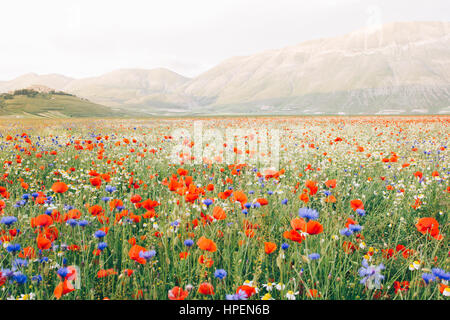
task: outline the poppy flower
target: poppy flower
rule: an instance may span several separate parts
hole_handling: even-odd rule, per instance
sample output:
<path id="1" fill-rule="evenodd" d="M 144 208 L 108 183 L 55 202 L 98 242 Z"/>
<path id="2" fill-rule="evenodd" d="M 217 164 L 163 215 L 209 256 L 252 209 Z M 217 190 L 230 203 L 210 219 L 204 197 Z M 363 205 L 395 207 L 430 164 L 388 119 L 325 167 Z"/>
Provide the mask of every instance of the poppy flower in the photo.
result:
<path id="1" fill-rule="evenodd" d="M 330 179 L 332 180 L 327 180 L 325 183 L 326 187 L 329 188 L 335 188 L 337 183 L 337 180 L 335 179 Z"/>
<path id="2" fill-rule="evenodd" d="M 309 220 L 306 226 L 306 232 L 311 235 L 319 234 L 323 232 L 323 226 L 318 222 L 313 220 Z"/>
<path id="3" fill-rule="evenodd" d="M 274 252 L 275 251 L 277 247 L 275 243 L 271 242 L 264 242 L 264 246 L 265 252 L 266 254 L 270 254 Z"/>
<path id="4" fill-rule="evenodd" d="M 402 281 L 404 282 L 395 281 L 394 284 L 395 291 L 396 295 L 399 291 L 408 291 L 409 289 L 409 281 Z"/>
<path id="5" fill-rule="evenodd" d="M 102 213 L 103 212 L 103 208 L 99 205 L 96 205 L 89 207 L 89 213 L 90 213 L 94 216 L 96 216 Z"/>
<path id="6" fill-rule="evenodd" d="M 141 251 L 142 252 L 144 252 L 147 250 L 143 247 L 138 245 L 133 245 L 129 251 L 128 256 L 129 254 L 130 259 L 131 259 L 141 264 L 146 264 L 146 259 L 140 256 Z"/>
<path id="7" fill-rule="evenodd" d="M 75 290 L 75 289 L 69 280 L 65 279 L 64 281 L 59 283 L 55 289 L 54 292 L 54 296 L 58 299 L 60 299 L 62 296 L 67 294 Z"/>
<path id="8" fill-rule="evenodd" d="M 289 230 L 291 231 L 286 231 L 283 233 L 283 237 L 287 239 L 291 240 L 295 242 L 301 243 L 305 238 L 306 237 L 302 235 L 295 230 Z"/>
<path id="9" fill-rule="evenodd" d="M 241 204 L 243 209 L 245 203 L 247 203 L 248 199 L 244 192 L 242 191 L 237 191 L 233 192 L 234 201 L 242 203 Z"/>
<path id="10" fill-rule="evenodd" d="M 268 205 L 268 200 L 265 198 L 258 198 L 256 201 L 262 206 Z"/>
<path id="11" fill-rule="evenodd" d="M 302 201 L 306 204 L 309 202 L 309 198 L 307 193 L 302 193 L 301 195 L 300 193 L 299 199 Z"/>
<path id="12" fill-rule="evenodd" d="M 31 219 L 31 227 L 37 227 L 37 226 L 45 228 L 49 226 L 53 223 L 53 218 L 50 216 L 46 214 L 43 214 Z"/>
<path id="13" fill-rule="evenodd" d="M 211 252 L 215 252 L 217 249 L 216 243 L 212 240 L 205 238 L 207 237 L 201 236 L 197 242 L 198 247 L 202 250 L 208 251 Z"/>
<path id="14" fill-rule="evenodd" d="M 363 202 L 359 199 L 355 199 L 350 201 L 350 205 L 354 212 L 355 211 L 358 209 L 360 209 L 364 210 L 364 206 Z"/>
<path id="15" fill-rule="evenodd" d="M 97 177 L 94 177 L 89 179 L 92 186 L 97 187 L 95 188 L 100 188 L 101 184 L 102 184 L 102 182 L 101 178 Z"/>
<path id="16" fill-rule="evenodd" d="M 204 283 L 200 284 L 198 291 L 200 294 L 207 295 L 214 295 L 214 289 L 213 285 L 207 282 L 202 282 Z"/>
<path id="17" fill-rule="evenodd" d="M 291 220 L 291 225 L 294 230 L 300 230 L 307 233 L 311 235 L 323 233 L 323 226 L 318 222 L 314 220 L 311 220 L 307 222 L 302 218 L 297 217 Z"/>
<path id="18" fill-rule="evenodd" d="M 34 258 L 35 256 L 35 252 L 34 248 L 30 247 L 26 247 L 22 250 L 23 251 L 19 253 L 19 257 L 22 258 Z"/>
<path id="19" fill-rule="evenodd" d="M 191 253 L 187 252 L 180 252 L 179 255 L 180 260 L 182 260 L 186 259 L 189 255 Z"/>
<path id="20" fill-rule="evenodd" d="M 214 261 L 210 258 L 207 257 L 203 255 L 200 255 L 199 259 L 198 260 L 199 263 L 206 266 L 208 268 L 210 268 L 214 263 Z"/>
<path id="21" fill-rule="evenodd" d="M 220 207 L 216 206 L 213 210 L 213 217 L 217 220 L 222 220 L 226 218 L 227 216 L 224 210 Z"/>
<path id="22" fill-rule="evenodd" d="M 309 190 L 309 194 L 311 195 L 315 195 L 317 193 L 318 189 L 318 187 L 315 181 L 307 180 L 305 184 L 306 188 L 310 189 Z"/>
<path id="23" fill-rule="evenodd" d="M 131 202 L 135 204 L 141 202 L 142 198 L 140 195 L 133 195 L 130 199 Z"/>
<path id="24" fill-rule="evenodd" d="M 45 237 L 41 235 L 40 234 L 37 238 L 37 245 L 40 250 L 46 250 L 50 249 L 52 245 L 52 241 L 51 241 Z"/>
<path id="25" fill-rule="evenodd" d="M 184 300 L 189 294 L 190 293 L 186 290 L 184 290 L 180 287 L 176 286 L 174 287 L 168 291 L 168 298 L 171 300 Z"/>
<path id="26" fill-rule="evenodd" d="M 426 218 L 421 218 L 416 225 L 417 230 L 421 233 L 424 234 L 428 234 L 432 236 L 434 238 L 438 240 L 442 240 L 443 236 L 439 234 L 439 224 L 436 219 L 435 219 L 431 217 L 424 217 Z"/>
<path id="27" fill-rule="evenodd" d="M 236 293 L 239 294 L 241 292 L 245 293 L 245 294 L 248 300 L 252 295 L 256 294 L 256 289 L 254 287 L 246 285 L 242 285 L 237 288 Z"/>
<path id="28" fill-rule="evenodd" d="M 56 182 L 52 185 L 51 189 L 56 193 L 64 193 L 68 190 L 68 186 L 63 182 Z"/>

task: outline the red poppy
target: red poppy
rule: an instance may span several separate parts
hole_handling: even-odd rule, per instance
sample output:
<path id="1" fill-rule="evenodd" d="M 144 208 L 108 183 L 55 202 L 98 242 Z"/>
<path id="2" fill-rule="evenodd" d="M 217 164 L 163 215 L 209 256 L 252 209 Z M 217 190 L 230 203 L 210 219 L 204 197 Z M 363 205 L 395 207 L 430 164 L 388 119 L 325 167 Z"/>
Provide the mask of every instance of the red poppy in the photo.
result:
<path id="1" fill-rule="evenodd" d="M 68 186 L 63 182 L 56 182 L 52 185 L 51 189 L 56 193 L 64 193 L 68 190 Z"/>
<path id="2" fill-rule="evenodd" d="M 359 199 L 355 199 L 350 201 L 351 209 L 352 207 L 353 211 L 356 211 L 357 209 L 361 209 L 364 210 L 364 206 L 363 202 Z"/>
<path id="3" fill-rule="evenodd" d="M 217 206 L 213 208 L 213 217 L 217 220 L 222 220 L 226 218 L 227 216 L 225 212 L 221 207 Z"/>
<path id="4" fill-rule="evenodd" d="M 428 234 L 432 236 L 434 238 L 438 240 L 442 240 L 443 236 L 439 234 L 439 223 L 434 218 L 430 217 L 424 217 L 426 218 L 421 218 L 416 225 L 417 230 L 421 233 L 424 234 Z"/>
<path id="5" fill-rule="evenodd" d="M 216 243 L 212 240 L 205 238 L 207 237 L 201 236 L 197 242 L 198 247 L 202 250 L 205 250 L 211 252 L 215 252 L 217 249 Z"/>
<path id="6" fill-rule="evenodd" d="M 256 289 L 254 287 L 246 285 L 242 285 L 237 288 L 236 293 L 243 292 L 244 292 L 248 300 L 248 298 L 249 298 L 256 293 Z"/>
<path id="7" fill-rule="evenodd" d="M 200 284 L 198 291 L 200 294 L 207 295 L 214 295 L 214 289 L 213 285 L 207 282 L 203 282 L 205 283 Z"/>
<path id="8" fill-rule="evenodd" d="M 143 247 L 138 245 L 133 245 L 129 251 L 129 253 L 128 254 L 131 259 L 141 264 L 146 264 L 146 260 L 144 258 L 140 257 L 140 252 L 144 252 L 147 250 Z"/>
<path id="9" fill-rule="evenodd" d="M 276 249 L 277 247 L 275 243 L 271 242 L 264 242 L 265 253 L 268 254 L 269 254 L 273 253 Z"/>
<path id="10" fill-rule="evenodd" d="M 54 296 L 58 299 L 62 298 L 60 297 L 67 294 L 75 290 L 75 289 L 69 280 L 65 279 L 64 281 L 59 283 L 55 289 L 54 292 Z"/>
<path id="11" fill-rule="evenodd" d="M 183 300 L 187 297 L 189 293 L 187 290 L 183 290 L 181 287 L 175 286 L 175 287 L 168 291 L 168 298 L 171 300 Z"/>

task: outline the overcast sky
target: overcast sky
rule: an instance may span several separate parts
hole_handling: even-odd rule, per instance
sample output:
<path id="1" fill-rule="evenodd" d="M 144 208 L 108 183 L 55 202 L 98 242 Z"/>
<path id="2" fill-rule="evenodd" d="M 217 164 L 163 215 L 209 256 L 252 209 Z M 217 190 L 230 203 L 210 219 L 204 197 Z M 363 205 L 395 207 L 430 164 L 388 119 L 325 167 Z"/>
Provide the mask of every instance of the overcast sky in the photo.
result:
<path id="1" fill-rule="evenodd" d="M 124 1 L 104 0 L 70 1 L 58 0 L 0 0 L 0 80 L 8 80 L 28 72 L 45 73 L 58 73 L 77 78 L 97 75 L 121 68 L 148 68 L 165 67 L 186 76 L 195 76 L 231 56 L 247 55 L 270 49 L 280 48 L 307 40 L 344 34 L 366 26 L 394 21 L 450 21 L 450 0 L 423 1 L 409 0 L 382 1 L 346 0 L 318 0 L 314 1 L 286 0 L 174 0 L 145 1 L 129 0 Z"/>

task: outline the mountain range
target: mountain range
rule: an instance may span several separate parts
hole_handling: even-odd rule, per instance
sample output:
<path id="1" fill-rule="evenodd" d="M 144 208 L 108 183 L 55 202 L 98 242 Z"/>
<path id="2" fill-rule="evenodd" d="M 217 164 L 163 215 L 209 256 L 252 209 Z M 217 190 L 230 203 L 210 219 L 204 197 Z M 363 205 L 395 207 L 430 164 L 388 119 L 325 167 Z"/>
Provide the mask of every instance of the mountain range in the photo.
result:
<path id="1" fill-rule="evenodd" d="M 386 24 L 378 28 L 366 28 L 338 37 L 312 40 L 280 49 L 271 50 L 247 56 L 232 57 L 196 77 L 188 78 L 167 69 L 121 69 L 96 77 L 76 79 L 57 74 L 38 75 L 30 73 L 9 81 L 0 81 L 0 92 L 7 92 L 35 85 L 41 85 L 69 93 L 116 110 L 140 115 L 203 114 L 417 114 L 450 114 L 450 22 L 395 22 Z"/>

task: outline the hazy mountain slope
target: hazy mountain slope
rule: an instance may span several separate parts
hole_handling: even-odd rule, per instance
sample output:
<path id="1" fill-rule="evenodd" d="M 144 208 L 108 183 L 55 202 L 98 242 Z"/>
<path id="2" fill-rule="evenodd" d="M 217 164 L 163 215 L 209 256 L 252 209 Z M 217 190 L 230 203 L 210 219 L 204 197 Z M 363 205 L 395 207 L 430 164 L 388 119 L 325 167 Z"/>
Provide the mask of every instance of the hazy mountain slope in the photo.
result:
<path id="1" fill-rule="evenodd" d="M 162 68 L 157 69 L 146 70 L 136 69 L 124 69 L 118 70 L 96 77 L 74 80 L 64 87 L 65 91 L 87 98 L 92 101 L 103 104 L 113 106 L 128 104 L 132 105 L 139 104 L 142 98 L 157 94 L 161 94 L 169 96 L 174 93 L 174 90 L 189 80 L 189 79 L 169 70 Z"/>
<path id="2" fill-rule="evenodd" d="M 371 113 L 375 109 L 401 108 L 407 110 L 414 108 L 432 108 L 448 106 L 450 91 L 450 23 L 432 22 L 389 23 L 378 30 L 364 30 L 351 33 L 337 38 L 313 40 L 279 50 L 273 50 L 250 56 L 231 58 L 188 82 L 183 88 L 184 92 L 207 104 L 223 107 L 238 105 L 240 110 L 247 105 L 259 109 L 268 105 L 274 107 L 283 107 L 301 112 L 306 108 L 313 109 L 319 112 L 346 111 Z"/>

